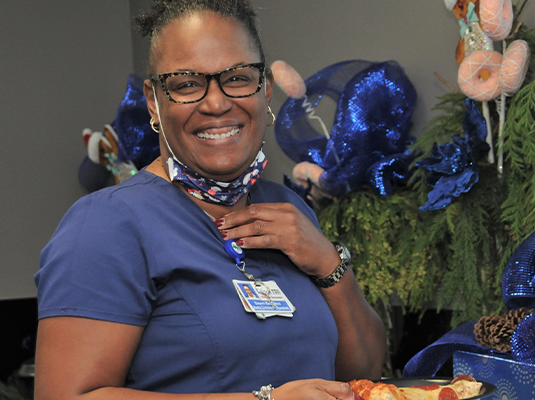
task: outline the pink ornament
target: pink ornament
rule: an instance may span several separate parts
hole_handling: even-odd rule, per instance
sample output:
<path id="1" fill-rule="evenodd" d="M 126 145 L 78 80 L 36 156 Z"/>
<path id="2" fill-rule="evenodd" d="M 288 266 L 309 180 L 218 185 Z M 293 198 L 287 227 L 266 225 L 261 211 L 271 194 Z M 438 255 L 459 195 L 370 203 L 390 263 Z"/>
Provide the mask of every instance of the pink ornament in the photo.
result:
<path id="1" fill-rule="evenodd" d="M 319 179 L 324 170 L 323 168 L 316 164 L 304 161 L 295 165 L 293 169 L 293 177 L 295 181 L 303 187 L 307 187 L 308 181 L 309 180 L 315 185 L 319 187 Z"/>
<path id="2" fill-rule="evenodd" d="M 309 185 L 309 180 L 312 184 L 310 191 L 313 197 L 317 201 L 327 198 L 331 198 L 331 196 L 325 191 L 322 188 L 319 181 L 321 176 L 325 171 L 322 167 L 316 164 L 304 161 L 295 165 L 293 169 L 293 177 L 296 182 L 301 186 L 307 188 Z"/>
<path id="3" fill-rule="evenodd" d="M 513 17 L 512 0 L 480 0 L 480 17 L 482 29 L 488 36 L 491 40 L 503 40 L 508 36 L 511 30 L 513 21 Z"/>
<path id="4" fill-rule="evenodd" d="M 458 83 L 463 93 L 468 97 L 477 101 L 488 101 L 501 95 L 501 89 L 499 83 L 499 76 L 503 58 L 501 54 L 492 50 L 481 50 L 473 53 L 464 59 L 459 68 L 458 73 Z"/>
<path id="5" fill-rule="evenodd" d="M 530 48 L 526 41 L 522 40 L 516 40 L 510 44 L 505 53 L 503 59 L 502 67 L 499 76 L 499 83 L 502 90 L 506 95 L 511 96 L 519 90 L 525 78 L 528 68 L 530 56 Z"/>
<path id="6" fill-rule="evenodd" d="M 271 69 L 273 73 L 276 84 L 291 98 L 298 99 L 304 96 L 306 92 L 306 85 L 302 78 L 296 70 L 284 61 L 279 60 L 271 63 Z"/>

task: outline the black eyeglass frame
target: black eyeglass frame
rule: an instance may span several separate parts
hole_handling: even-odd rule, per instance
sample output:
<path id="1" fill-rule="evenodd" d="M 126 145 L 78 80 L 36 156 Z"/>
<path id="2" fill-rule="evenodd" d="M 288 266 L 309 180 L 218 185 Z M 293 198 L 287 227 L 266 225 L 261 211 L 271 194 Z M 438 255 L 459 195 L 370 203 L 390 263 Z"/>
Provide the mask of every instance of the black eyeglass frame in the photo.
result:
<path id="1" fill-rule="evenodd" d="M 216 80 L 222 92 L 229 98 L 243 98 L 252 96 L 260 91 L 263 85 L 264 81 L 265 63 L 249 63 L 251 64 L 240 65 L 235 67 L 231 67 L 221 71 L 212 74 L 189 71 L 183 71 L 164 73 L 153 75 L 151 76 L 151 80 L 160 82 L 162 89 L 169 100 L 175 103 L 182 104 L 188 104 L 198 102 L 205 98 L 209 90 L 210 82 L 212 78 Z M 169 76 L 178 76 L 180 75 L 203 76 L 206 78 L 207 83 L 204 95 L 199 99 L 191 101 L 178 101 L 172 98 L 167 87 L 166 81 Z M 257 68 L 260 72 L 258 85 L 256 89 L 253 93 L 246 95 L 242 95 L 236 96 L 227 94 L 221 85 L 220 78 L 222 74 L 231 71 L 243 69 L 253 67 Z"/>

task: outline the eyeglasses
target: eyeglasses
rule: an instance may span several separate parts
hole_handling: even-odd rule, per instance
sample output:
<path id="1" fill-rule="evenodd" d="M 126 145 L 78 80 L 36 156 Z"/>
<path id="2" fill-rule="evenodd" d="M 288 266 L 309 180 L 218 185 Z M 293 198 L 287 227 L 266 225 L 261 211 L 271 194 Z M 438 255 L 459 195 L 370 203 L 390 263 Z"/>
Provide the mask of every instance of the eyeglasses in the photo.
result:
<path id="1" fill-rule="evenodd" d="M 160 81 L 162 89 L 170 101 L 177 103 L 193 103 L 202 100 L 207 94 L 210 82 L 212 78 L 217 81 L 221 90 L 227 97 L 234 98 L 240 98 L 252 96 L 260 90 L 263 84 L 265 65 L 264 63 L 254 63 L 226 69 L 217 73 L 209 74 L 188 71 L 164 73 L 150 76 L 153 81 Z"/>

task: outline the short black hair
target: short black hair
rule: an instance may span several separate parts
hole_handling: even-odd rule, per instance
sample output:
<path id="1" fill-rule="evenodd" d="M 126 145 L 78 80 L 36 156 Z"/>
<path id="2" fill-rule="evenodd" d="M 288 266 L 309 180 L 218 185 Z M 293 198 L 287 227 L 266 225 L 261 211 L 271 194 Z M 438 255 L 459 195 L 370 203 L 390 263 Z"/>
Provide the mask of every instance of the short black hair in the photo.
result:
<path id="1" fill-rule="evenodd" d="M 259 53 L 262 62 L 265 63 L 265 57 L 262 46 L 256 23 L 256 14 L 250 0 L 154 0 L 150 10 L 141 14 L 134 18 L 134 25 L 144 37 L 149 37 L 151 41 L 150 69 L 153 65 L 152 54 L 152 48 L 163 28 L 173 21 L 178 18 L 195 12 L 204 11 L 210 11 L 218 14 L 226 18 L 231 18 L 242 23 L 249 33 L 253 43 Z M 149 71 L 150 75 L 156 71 Z"/>

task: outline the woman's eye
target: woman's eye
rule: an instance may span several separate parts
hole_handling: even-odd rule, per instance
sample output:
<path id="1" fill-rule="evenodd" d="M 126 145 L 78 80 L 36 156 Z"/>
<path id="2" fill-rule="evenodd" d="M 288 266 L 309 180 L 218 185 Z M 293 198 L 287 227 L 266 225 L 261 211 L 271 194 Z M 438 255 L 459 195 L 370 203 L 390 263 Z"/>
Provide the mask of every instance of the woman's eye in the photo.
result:
<path id="1" fill-rule="evenodd" d="M 203 85 L 196 81 L 184 81 L 180 82 L 173 82 L 168 85 L 168 89 L 173 92 L 181 92 L 188 91 L 188 92 L 201 89 L 204 89 Z"/>
<path id="2" fill-rule="evenodd" d="M 246 76 L 234 76 L 230 78 L 230 80 L 239 81 L 249 81 L 250 79 Z"/>
<path id="3" fill-rule="evenodd" d="M 245 75 L 236 75 L 229 77 L 223 82 L 223 85 L 246 85 L 251 82 L 251 78 Z"/>

